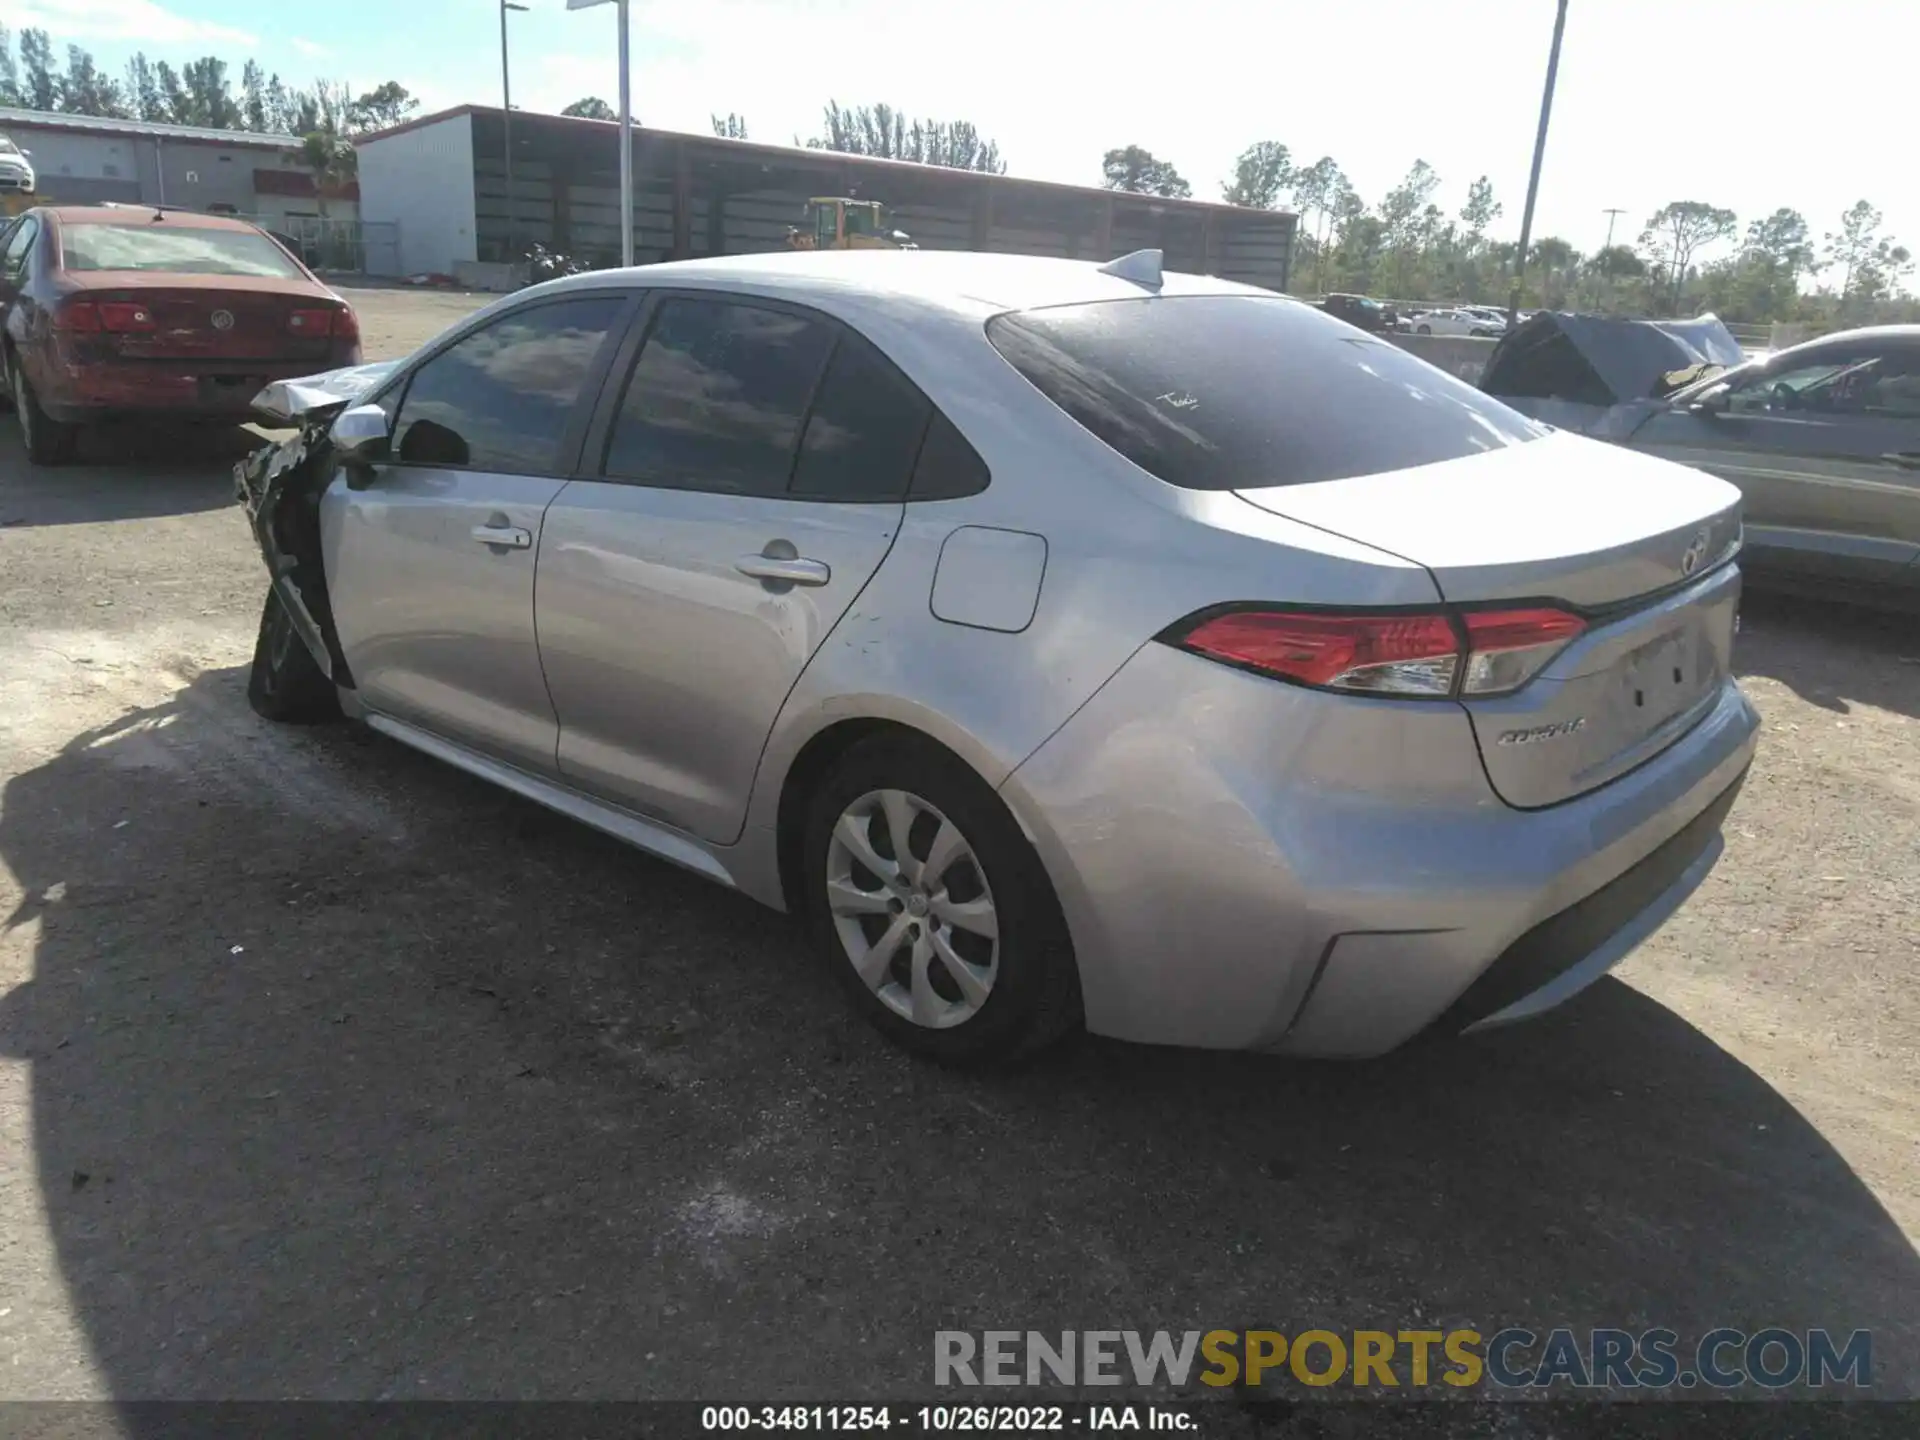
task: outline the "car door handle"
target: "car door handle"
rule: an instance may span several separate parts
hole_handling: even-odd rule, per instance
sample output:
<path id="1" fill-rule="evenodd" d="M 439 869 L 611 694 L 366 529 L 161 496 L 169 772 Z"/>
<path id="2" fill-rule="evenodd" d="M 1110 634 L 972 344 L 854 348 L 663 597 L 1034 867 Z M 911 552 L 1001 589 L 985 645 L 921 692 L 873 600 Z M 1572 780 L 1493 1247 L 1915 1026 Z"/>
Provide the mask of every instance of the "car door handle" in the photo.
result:
<path id="1" fill-rule="evenodd" d="M 484 525 L 474 527 L 470 533 L 472 540 L 481 544 L 516 549 L 526 549 L 532 546 L 532 533 L 527 529 L 509 526 Z"/>
<path id="2" fill-rule="evenodd" d="M 821 586 L 830 582 L 831 568 L 823 562 L 802 557 L 788 558 L 756 554 L 739 557 L 735 562 L 735 569 L 741 574 L 761 580 L 807 586 Z"/>
<path id="3" fill-rule="evenodd" d="M 1879 457 L 1885 462 L 1907 469 L 1920 469 L 1920 452 L 1889 452 Z"/>

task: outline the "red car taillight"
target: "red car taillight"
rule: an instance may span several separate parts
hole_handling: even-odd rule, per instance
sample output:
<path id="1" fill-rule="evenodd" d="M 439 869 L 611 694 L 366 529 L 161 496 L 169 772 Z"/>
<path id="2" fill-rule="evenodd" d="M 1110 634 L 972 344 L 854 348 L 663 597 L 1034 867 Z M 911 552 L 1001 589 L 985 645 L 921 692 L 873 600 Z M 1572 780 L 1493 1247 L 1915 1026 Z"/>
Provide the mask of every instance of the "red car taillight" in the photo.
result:
<path id="1" fill-rule="evenodd" d="M 102 327 L 98 304 L 91 300 L 66 300 L 53 309 L 52 326 L 57 330 L 79 333 L 98 333 Z"/>
<path id="2" fill-rule="evenodd" d="M 1534 607 L 1524 609 L 1469 611 L 1456 616 L 1441 612 L 1319 612 L 1244 608 L 1215 613 L 1168 632 L 1164 639 L 1193 653 L 1298 684 L 1346 693 L 1433 698 L 1506 694 L 1523 686 L 1586 627 L 1583 619 L 1565 611 Z"/>
<path id="3" fill-rule="evenodd" d="M 360 333 L 355 312 L 349 307 L 345 307 L 334 313 L 332 332 L 333 338 L 344 341 L 359 342 Z"/>
<path id="4" fill-rule="evenodd" d="M 288 329 L 294 334 L 307 337 L 320 338 L 328 336 L 331 332 L 335 314 L 335 310 L 322 308 L 292 310 L 288 317 Z"/>
<path id="5" fill-rule="evenodd" d="M 149 308 L 140 302 L 124 301 L 100 301 L 98 305 L 100 327 L 106 331 L 116 333 L 153 331 L 156 327 L 154 318 Z"/>

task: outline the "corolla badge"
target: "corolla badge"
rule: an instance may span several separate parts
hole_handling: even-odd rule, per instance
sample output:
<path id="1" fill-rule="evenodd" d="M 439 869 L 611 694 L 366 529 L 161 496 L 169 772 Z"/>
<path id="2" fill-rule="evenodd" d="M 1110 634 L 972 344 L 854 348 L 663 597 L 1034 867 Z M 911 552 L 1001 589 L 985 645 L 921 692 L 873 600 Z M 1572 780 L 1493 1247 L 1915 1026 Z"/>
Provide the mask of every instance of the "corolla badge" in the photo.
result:
<path id="1" fill-rule="evenodd" d="M 231 330 L 235 322 L 233 314 L 225 309 L 217 309 L 211 313 L 210 320 L 213 327 L 218 330 L 223 331 Z"/>
<path id="2" fill-rule="evenodd" d="M 1579 716 L 1564 721 L 1534 727 L 1505 731 L 1498 736 L 1497 743 L 1503 746 L 1525 745 L 1547 741 L 1573 734 L 1584 728 L 1585 716 Z"/>
<path id="3" fill-rule="evenodd" d="M 1683 576 L 1691 576 L 1706 558 L 1710 542 L 1710 532 L 1703 528 L 1694 537 L 1681 556 L 1681 569 Z"/>

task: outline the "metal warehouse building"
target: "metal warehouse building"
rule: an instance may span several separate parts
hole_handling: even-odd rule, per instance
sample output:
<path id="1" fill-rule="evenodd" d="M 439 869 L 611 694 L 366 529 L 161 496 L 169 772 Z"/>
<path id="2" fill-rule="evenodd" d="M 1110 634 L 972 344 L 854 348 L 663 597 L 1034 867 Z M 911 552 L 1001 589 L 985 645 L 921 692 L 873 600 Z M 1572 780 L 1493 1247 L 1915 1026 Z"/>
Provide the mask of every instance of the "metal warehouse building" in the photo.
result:
<path id="1" fill-rule="evenodd" d="M 1291 214 L 1198 201 L 1178 200 L 636 127 L 633 139 L 636 262 L 780 250 L 809 196 L 842 195 L 882 202 L 893 211 L 893 223 L 924 248 L 989 250 L 1105 260 L 1141 247 L 1165 250 L 1167 267 L 1281 289 L 1287 282 L 1296 222 Z M 618 122 L 512 112 L 512 215 L 506 185 L 506 118 L 498 108 L 462 106 L 362 138 L 357 142 L 361 218 L 398 231 L 393 274 L 474 274 L 474 265 L 503 262 L 532 242 L 606 266 L 619 263 Z"/>

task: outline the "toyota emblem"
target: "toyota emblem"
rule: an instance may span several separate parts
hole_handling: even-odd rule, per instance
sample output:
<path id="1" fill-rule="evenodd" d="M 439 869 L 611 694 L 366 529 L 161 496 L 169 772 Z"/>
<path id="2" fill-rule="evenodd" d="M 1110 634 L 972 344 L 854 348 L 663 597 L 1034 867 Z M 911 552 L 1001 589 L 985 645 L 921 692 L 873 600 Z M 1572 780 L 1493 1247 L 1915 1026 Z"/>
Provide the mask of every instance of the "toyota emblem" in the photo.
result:
<path id="1" fill-rule="evenodd" d="M 1710 540 L 1709 531 L 1703 530 L 1697 533 L 1681 557 L 1681 569 L 1683 576 L 1691 576 L 1706 556 Z"/>
<path id="2" fill-rule="evenodd" d="M 211 324 L 216 330 L 225 331 L 231 330 L 234 324 L 234 315 L 226 309 L 217 309 L 211 313 Z"/>

